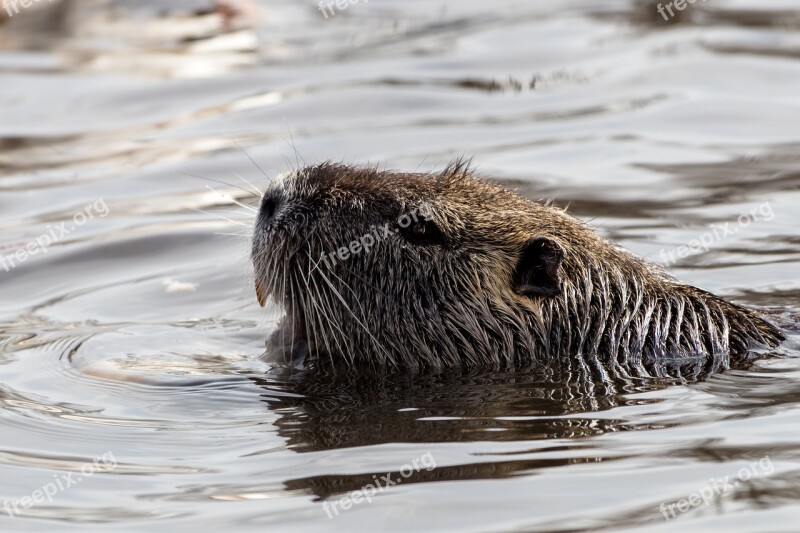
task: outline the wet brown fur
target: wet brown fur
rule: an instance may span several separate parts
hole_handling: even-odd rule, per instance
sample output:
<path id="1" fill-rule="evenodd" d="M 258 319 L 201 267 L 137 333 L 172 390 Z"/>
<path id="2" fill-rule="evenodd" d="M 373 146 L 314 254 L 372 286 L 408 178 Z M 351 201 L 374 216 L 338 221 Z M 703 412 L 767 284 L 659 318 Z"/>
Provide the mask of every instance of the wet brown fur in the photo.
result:
<path id="1" fill-rule="evenodd" d="M 307 363 L 359 369 L 420 371 L 459 368 L 516 369 L 536 364 L 559 365 L 576 360 L 597 363 L 622 373 L 665 374 L 670 365 L 708 360 L 721 369 L 757 350 L 775 348 L 785 339 L 781 332 L 753 311 L 676 280 L 665 271 L 597 235 L 589 226 L 558 208 L 528 200 L 499 185 L 474 176 L 465 162 L 457 162 L 438 174 L 401 173 L 327 163 L 298 170 L 273 183 L 264 198 L 278 198 L 281 208 L 268 225 L 261 215 L 255 224 L 252 254 L 257 282 L 288 314 L 268 344 L 272 356 L 284 359 L 307 355 Z M 445 237 L 444 244 L 414 244 L 396 232 L 370 249 L 328 267 L 320 260 L 321 252 L 332 252 L 371 232 L 371 226 L 390 223 L 394 229 L 399 216 L 425 207 Z M 555 295 L 523 295 L 513 281 L 525 247 L 537 237 L 556 244 L 563 250 Z"/>

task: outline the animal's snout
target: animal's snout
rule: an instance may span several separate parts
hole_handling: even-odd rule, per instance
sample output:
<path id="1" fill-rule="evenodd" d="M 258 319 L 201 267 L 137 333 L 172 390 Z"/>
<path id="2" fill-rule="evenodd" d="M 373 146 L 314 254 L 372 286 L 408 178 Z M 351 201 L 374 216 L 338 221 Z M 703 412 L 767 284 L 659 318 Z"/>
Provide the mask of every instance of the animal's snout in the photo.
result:
<path id="1" fill-rule="evenodd" d="M 282 209 L 285 202 L 280 192 L 278 191 L 269 191 L 263 196 L 258 215 L 260 224 L 266 227 L 273 223 Z"/>

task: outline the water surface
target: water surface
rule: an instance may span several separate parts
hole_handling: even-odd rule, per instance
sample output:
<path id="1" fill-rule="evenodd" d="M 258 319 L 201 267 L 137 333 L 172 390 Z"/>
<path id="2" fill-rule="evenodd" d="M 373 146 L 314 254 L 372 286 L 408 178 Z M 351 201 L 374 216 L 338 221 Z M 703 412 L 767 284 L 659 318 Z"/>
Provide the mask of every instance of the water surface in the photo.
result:
<path id="1" fill-rule="evenodd" d="M 222 29 L 219 15 L 193 12 L 201 2 L 67 2 L 23 12 L 0 24 L 0 250 L 7 258 L 48 236 L 55 242 L 0 272 L 0 500 L 18 507 L 12 518 L 0 509 L 1 531 L 140 531 L 149 527 L 181 531 L 584 531 L 796 531 L 800 518 L 800 351 L 797 347 L 800 291 L 800 14 L 794 1 L 717 0 L 692 5 L 667 24 L 649 1 L 375 1 L 354 3 L 326 20 L 314 2 L 268 2 Z M 681 279 L 746 304 L 769 308 L 791 338 L 782 354 L 702 381 L 619 379 L 603 383 L 568 375 L 484 374 L 360 383 L 315 378 L 260 362 L 264 341 L 278 320 L 278 309 L 261 310 L 256 303 L 248 259 L 249 209 L 269 179 L 304 162 L 378 163 L 389 168 L 432 170 L 461 155 L 474 156 L 475 167 L 533 198 L 551 198 L 636 253 L 665 264 Z M 388 475 L 399 482 L 346 509 L 342 499 Z M 27 509 L 21 500 L 71 474 L 71 485 Z M 707 250 L 679 255 L 679 246 L 715 234 Z M 680 512 L 675 503 L 710 489 L 714 497 Z"/>

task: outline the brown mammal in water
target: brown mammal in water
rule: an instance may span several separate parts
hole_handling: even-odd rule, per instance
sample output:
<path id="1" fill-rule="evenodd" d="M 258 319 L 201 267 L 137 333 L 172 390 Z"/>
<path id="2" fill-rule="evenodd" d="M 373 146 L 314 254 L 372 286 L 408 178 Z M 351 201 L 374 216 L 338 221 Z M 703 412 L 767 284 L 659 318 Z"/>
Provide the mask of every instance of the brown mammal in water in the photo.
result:
<path id="1" fill-rule="evenodd" d="M 254 229 L 252 251 L 259 302 L 271 296 L 287 313 L 267 343 L 269 356 L 276 359 L 307 359 L 318 364 L 384 370 L 439 370 L 451 368 L 522 368 L 533 364 L 558 365 L 567 358 L 598 362 L 624 372 L 662 373 L 669 362 L 720 359 L 722 369 L 752 350 L 778 347 L 785 336 L 755 312 L 678 281 L 661 269 L 597 235 L 589 226 L 553 206 L 540 204 L 473 175 L 466 164 L 457 162 L 439 174 L 400 173 L 328 163 L 303 168 L 279 178 L 264 194 Z"/>

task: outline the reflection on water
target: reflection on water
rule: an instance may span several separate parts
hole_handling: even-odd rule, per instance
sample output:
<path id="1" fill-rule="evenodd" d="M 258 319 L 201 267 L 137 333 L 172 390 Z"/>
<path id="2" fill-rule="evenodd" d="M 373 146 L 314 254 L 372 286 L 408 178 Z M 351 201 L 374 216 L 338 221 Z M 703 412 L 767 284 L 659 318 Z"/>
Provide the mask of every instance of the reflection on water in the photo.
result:
<path id="1" fill-rule="evenodd" d="M 136 531 L 159 525 L 176 530 L 372 530 L 545 531 L 674 529 L 659 509 L 767 457 L 774 468 L 675 518 L 692 531 L 796 531 L 800 493 L 798 414 L 800 374 L 799 282 L 800 160 L 798 155 L 800 15 L 795 1 L 717 0 L 689 5 L 667 24 L 651 0 L 500 2 L 358 2 L 326 20 L 313 1 L 243 3 L 234 12 L 212 1 L 64 0 L 37 4 L 10 17 L 0 12 L 0 255 L 10 256 L 101 199 L 109 215 L 90 219 L 33 256 L 0 265 L 0 504 L 1 531 Z M 780 354 L 717 375 L 699 367 L 672 378 L 620 377 L 569 362 L 548 371 L 355 380 L 272 367 L 258 359 L 279 310 L 260 311 L 255 301 L 248 258 L 249 211 L 269 178 L 304 161 L 380 162 L 390 168 L 431 170 L 462 154 L 474 155 L 478 168 L 533 198 L 550 198 L 624 246 L 656 261 L 717 225 L 732 224 L 737 231 L 668 266 L 679 278 L 744 303 L 761 306 L 791 337 Z M 392 479 L 425 453 L 436 459 L 436 469 L 424 469 L 331 519 L 323 507 L 387 475 Z M 118 464 L 37 503 L 36 490 L 110 451 Z M 742 226 L 738 217 L 766 204 L 773 215 Z"/>
<path id="2" fill-rule="evenodd" d="M 657 397 L 658 392 L 669 386 L 680 384 L 682 380 L 635 379 L 594 382 L 579 374 L 507 374 L 428 378 L 404 382 L 402 378 L 376 383 L 338 381 L 323 377 L 294 376 L 289 379 L 291 391 L 302 395 L 292 399 L 270 397 L 271 387 L 288 382 L 285 377 L 277 381 L 257 380 L 264 388 L 267 404 L 284 414 L 275 424 L 279 434 L 295 452 L 305 453 L 386 445 L 464 443 L 487 441 L 498 443 L 525 443 L 523 450 L 473 454 L 482 457 L 479 461 L 419 473 L 410 482 L 469 480 L 502 478 L 526 471 L 546 472 L 564 466 L 629 459 L 639 454 L 634 450 L 623 452 L 607 450 L 586 438 L 611 433 L 664 429 L 693 423 L 659 412 L 663 400 Z M 719 397 L 732 392 L 729 375 L 703 382 L 699 387 L 730 417 L 752 413 L 756 400 L 759 405 L 781 405 L 799 399 L 795 382 L 770 379 L 768 383 L 762 376 L 741 374 L 748 382 L 748 395 L 731 401 Z M 304 490 L 322 498 L 357 490 L 366 485 L 377 471 L 347 475 L 319 475 L 285 481 L 288 490 Z M 716 460 L 752 457 L 755 449 L 743 449 Z M 714 457 L 708 450 L 692 449 L 688 454 L 702 458 L 705 453 Z M 626 406 L 639 412 L 635 420 L 626 415 Z M 765 447 L 763 456 L 769 454 L 772 447 Z M 701 423 L 711 422 L 707 416 Z"/>

